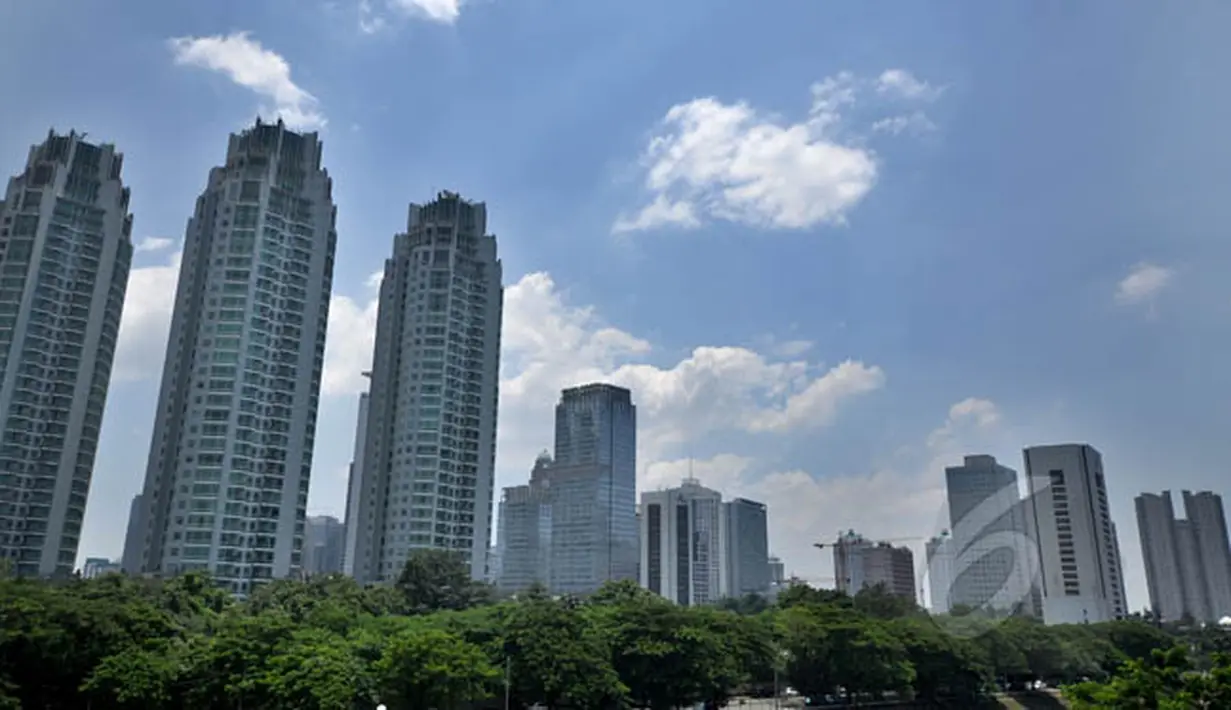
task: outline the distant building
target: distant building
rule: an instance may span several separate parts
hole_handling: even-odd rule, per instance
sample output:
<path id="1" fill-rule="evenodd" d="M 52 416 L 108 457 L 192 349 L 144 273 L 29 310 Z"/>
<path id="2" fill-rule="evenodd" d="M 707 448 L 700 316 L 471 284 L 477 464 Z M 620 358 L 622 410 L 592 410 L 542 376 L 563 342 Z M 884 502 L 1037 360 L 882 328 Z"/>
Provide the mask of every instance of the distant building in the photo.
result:
<path id="1" fill-rule="evenodd" d="M 726 596 L 739 597 L 751 594 L 766 595 L 771 587 L 768 550 L 767 509 L 766 504 L 742 498 L 723 503 L 727 590 Z"/>
<path id="2" fill-rule="evenodd" d="M 946 614 L 951 610 L 950 591 L 952 583 L 953 565 L 952 538 L 945 534 L 928 539 L 926 545 L 928 592 L 929 590 L 928 609 L 934 614 Z"/>
<path id="3" fill-rule="evenodd" d="M 308 576 L 336 574 L 342 573 L 346 536 L 346 526 L 341 522 L 332 516 L 308 516 L 306 523 L 304 550 L 304 571 Z"/>
<path id="4" fill-rule="evenodd" d="M 343 555 L 343 573 L 354 578 L 360 540 L 370 537 L 374 530 L 375 520 L 370 516 L 364 516 L 360 506 L 363 499 L 364 472 L 364 457 L 370 397 L 369 392 L 362 392 L 359 397 L 356 431 L 349 471 L 345 518 L 345 541 Z"/>
<path id="5" fill-rule="evenodd" d="M 833 546 L 837 589 L 850 595 L 854 595 L 866 588 L 883 585 L 888 592 L 917 602 L 918 596 L 915 584 L 913 553 L 909 548 L 895 546 L 886 542 L 873 542 L 852 531 L 838 537 Z"/>
<path id="6" fill-rule="evenodd" d="M 1118 541 L 1111 518 L 1101 453 L 1085 443 L 1030 447 L 1023 451 L 1030 494 L 1027 500 L 1027 522 L 1041 568 L 1039 577 L 1044 622 L 1048 624 L 1101 622 L 1126 617 L 1127 607 Z"/>
<path id="7" fill-rule="evenodd" d="M 527 485 L 506 488 L 502 500 L 496 554 L 500 559 L 499 589 L 511 594 L 539 581 L 553 594 L 585 595 L 594 592 L 606 582 L 637 579 L 638 536 L 635 489 L 636 411 L 629 389 L 599 383 L 565 389 L 556 408 L 555 456 L 540 455 Z"/>
<path id="8" fill-rule="evenodd" d="M 780 586 L 784 584 L 786 580 L 785 571 L 785 565 L 779 557 L 775 556 L 768 557 L 768 565 L 770 581 L 771 585 Z"/>
<path id="9" fill-rule="evenodd" d="M 84 579 L 94 579 L 107 574 L 117 574 L 123 572 L 120 563 L 106 558 L 98 558 L 92 557 L 86 559 L 81 570 L 81 577 Z"/>
<path id="10" fill-rule="evenodd" d="M 950 576 L 949 605 L 976 608 L 988 608 L 1032 614 L 1034 610 L 1030 600 L 1032 578 L 1038 573 L 1030 549 L 1025 512 L 1015 470 L 998 463 L 994 457 L 986 455 L 966 455 L 962 465 L 947 467 L 945 472 L 951 536 L 948 545 Z"/>
<path id="11" fill-rule="evenodd" d="M 145 509 L 142 494 L 138 493 L 133 498 L 131 502 L 121 563 L 124 572 L 130 575 L 138 575 L 141 571 L 141 559 L 144 543 L 144 522 L 143 517 Z"/>
<path id="12" fill-rule="evenodd" d="M 1170 492 L 1165 490 L 1161 495 L 1143 494 L 1134 499 L 1151 607 L 1165 621 L 1179 621 L 1187 617 L 1199 622 L 1212 623 L 1231 612 L 1227 577 L 1231 572 L 1231 562 L 1221 498 L 1212 492 L 1183 493 L 1186 518 L 1176 520 Z"/>
<path id="13" fill-rule="evenodd" d="M 678 488 L 642 493 L 642 516 L 641 586 L 681 605 L 691 606 L 708 604 L 726 596 L 726 566 L 724 558 L 724 530 L 721 493 L 704 487 L 695 478 L 687 478 Z"/>

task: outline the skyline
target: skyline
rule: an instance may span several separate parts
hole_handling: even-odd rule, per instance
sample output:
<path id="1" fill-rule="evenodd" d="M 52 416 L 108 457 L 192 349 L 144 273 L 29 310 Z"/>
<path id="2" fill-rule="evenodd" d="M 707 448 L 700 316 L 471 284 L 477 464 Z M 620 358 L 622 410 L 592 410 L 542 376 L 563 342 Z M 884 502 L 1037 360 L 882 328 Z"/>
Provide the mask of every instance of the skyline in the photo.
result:
<path id="1" fill-rule="evenodd" d="M 411 203 L 447 187 L 490 204 L 509 279 L 496 487 L 519 481 L 547 440 L 542 429 L 559 388 L 601 378 L 632 386 L 642 404 L 641 489 L 681 480 L 689 458 L 706 484 L 771 506 L 771 549 L 803 576 L 825 577 L 827 562 L 807 545 L 851 526 L 877 538 L 926 534 L 940 517 L 942 466 L 983 451 L 1020 470 L 1020 448 L 1048 441 L 1089 441 L 1105 453 L 1111 504 L 1129 570 L 1130 608 L 1146 603 L 1131 498 L 1167 474 L 1178 486 L 1218 490 L 1227 458 L 1217 423 L 1231 414 L 1231 382 L 1217 361 L 1231 299 L 1218 273 L 1230 254 L 1218 232 L 1229 216 L 1219 187 L 1229 148 L 1214 119 L 1230 94 L 1185 67 L 1215 66 L 1228 52 L 1211 36 L 1227 9 L 1120 9 L 1108 23 L 1108 2 L 1047 14 L 1019 7 L 931 13 L 915 7 L 886 18 L 851 4 L 819 8 L 784 1 L 776 13 L 723 5 L 702 16 L 695 1 L 652 12 L 645 2 L 556 9 L 510 0 L 452 6 L 440 22 L 383 14 L 379 32 L 365 33 L 350 2 L 295 7 L 281 0 L 186 9 L 148 3 L 125 21 L 87 3 L 55 0 L 0 9 L 0 67 L 12 68 L 14 100 L 0 107 L 0 168 L 10 175 L 47 126 L 88 131 L 124 151 L 138 245 L 81 554 L 119 554 L 125 515 L 149 444 L 156 383 L 179 241 L 206 169 L 219 161 L 222 137 L 281 96 L 324 118 L 325 162 L 338 185 L 339 253 L 319 428 L 309 512 L 341 514 L 365 349 L 370 354 L 374 293 L 367 284 Z M 663 169 L 644 192 L 639 161 L 656 134 L 668 153 L 691 134 L 665 117 L 727 127 L 711 157 L 725 170 L 750 126 L 807 124 L 811 86 L 845 71 L 863 82 L 839 113 L 847 134 L 828 143 L 873 157 L 874 172 L 848 152 L 837 199 L 811 182 L 792 195 L 820 195 L 829 212 L 792 211 L 790 197 L 759 181 L 775 198 L 716 211 L 713 189 L 743 178 L 693 162 Z M 218 73 L 177 60 L 175 38 L 229 37 L 237 29 L 285 63 L 285 74 L 257 74 L 276 99 L 261 98 Z M 659 196 L 693 205 L 700 227 L 610 234 L 619 217 L 634 219 Z M 874 81 L 895 68 L 942 92 L 897 114 L 869 108 L 881 95 Z M 763 175 L 808 165 L 795 145 L 757 163 Z M 85 27 L 116 39 L 115 52 L 85 55 Z M 734 72 L 721 60 L 737 31 L 752 43 Z M 63 51 L 27 69 L 23 59 L 53 40 Z M 450 98 L 437 112 L 409 110 L 427 92 Z M 841 214 L 846 224 L 803 228 L 774 226 Z M 918 111 L 936 128 L 921 136 L 906 129 Z M 859 512 L 857 502 L 880 496 L 883 509 Z M 405 65 L 413 90 L 390 85 Z M 816 381 L 815 399 L 787 400 Z M 70 28 L 55 20 L 67 10 L 82 18 Z M 1150 27 L 1150 42 L 1128 41 Z"/>

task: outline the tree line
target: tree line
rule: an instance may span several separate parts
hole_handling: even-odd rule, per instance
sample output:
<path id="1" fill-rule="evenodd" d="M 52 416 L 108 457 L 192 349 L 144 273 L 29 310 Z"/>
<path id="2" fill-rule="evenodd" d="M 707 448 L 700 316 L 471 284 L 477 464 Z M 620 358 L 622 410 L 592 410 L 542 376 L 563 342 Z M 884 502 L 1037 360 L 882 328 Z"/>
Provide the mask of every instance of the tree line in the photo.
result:
<path id="1" fill-rule="evenodd" d="M 1160 663 L 1152 651 L 1164 648 L 1175 678 L 1214 677 L 1227 637 L 1214 630 L 1187 636 L 1138 620 L 1052 628 L 1022 618 L 994 619 L 979 615 L 934 616 L 878 588 L 850 596 L 800 585 L 785 589 L 773 604 L 755 596 L 710 607 L 679 607 L 629 582 L 611 583 L 586 598 L 554 598 L 537 588 L 511 599 L 497 599 L 489 586 L 470 581 L 465 565 L 446 552 L 423 551 L 412 556 L 395 585 L 363 587 L 342 576 L 271 582 L 238 602 L 202 574 L 188 574 L 160 581 L 117 576 L 56 582 L 0 579 L 0 710 L 79 708 L 222 710 L 346 710 L 384 705 L 391 710 L 547 707 L 554 710 L 667 709 L 702 704 L 720 708 L 735 696 L 766 696 L 788 686 L 818 702 L 844 704 L 890 697 L 941 707 L 976 707 L 989 692 L 1041 680 L 1053 685 L 1073 684 L 1086 699 L 1121 691 L 1126 682 L 1117 673 L 1142 673 Z"/>

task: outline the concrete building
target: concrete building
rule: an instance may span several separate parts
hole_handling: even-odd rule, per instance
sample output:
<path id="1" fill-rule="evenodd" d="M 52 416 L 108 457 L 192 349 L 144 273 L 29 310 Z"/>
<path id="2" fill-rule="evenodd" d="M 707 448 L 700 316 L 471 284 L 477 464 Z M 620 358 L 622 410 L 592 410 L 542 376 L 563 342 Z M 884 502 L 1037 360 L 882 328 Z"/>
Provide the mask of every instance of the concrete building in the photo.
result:
<path id="1" fill-rule="evenodd" d="M 727 595 L 725 552 L 721 493 L 704 487 L 693 477 L 684 480 L 680 487 L 659 491 L 644 492 L 641 497 L 641 541 L 640 586 L 684 606 L 704 605 L 718 600 Z"/>
<path id="2" fill-rule="evenodd" d="M 406 232 L 396 236 L 382 279 L 362 467 L 359 480 L 353 575 L 363 583 L 396 580 L 412 550 L 439 549 L 458 552 L 476 581 L 488 578 L 487 559 L 492 530 L 500 338 L 503 302 L 502 270 L 495 237 L 487 233 L 487 206 L 442 191 L 432 203 L 410 205 Z"/>
<path id="3" fill-rule="evenodd" d="M 121 559 L 121 567 L 126 574 L 137 575 L 141 573 L 144 535 L 144 518 L 145 510 L 143 496 L 139 493 L 133 497 L 130 507 L 126 531 L 125 541 Z"/>
<path id="4" fill-rule="evenodd" d="M 833 545 L 836 589 L 852 596 L 866 588 L 882 585 L 889 593 L 918 601 L 915 579 L 913 553 L 909 548 L 895 546 L 886 542 L 872 542 L 852 530 L 840 536 Z"/>
<path id="5" fill-rule="evenodd" d="M 142 571 L 166 575 L 192 570 L 204 570 L 240 597 L 266 581 L 301 572 L 303 539 L 336 243 L 332 182 L 321 164 L 322 145 L 316 133 L 299 133 L 257 120 L 255 127 L 230 135 L 225 164 L 212 169 L 187 227 L 144 487 Z"/>
<path id="6" fill-rule="evenodd" d="M 495 574 L 495 583 L 501 594 L 516 594 L 536 584 L 548 587 L 551 581 L 552 541 L 552 505 L 547 475 L 552 462 L 551 454 L 544 452 L 536 460 L 528 485 L 505 487 L 499 509 L 496 556 L 499 561 L 499 569 Z"/>
<path id="7" fill-rule="evenodd" d="M 128 191 L 121 179 L 123 156 L 111 145 L 85 142 L 83 134 L 50 132 L 44 142 L 31 148 L 24 171 L 9 180 L 0 207 L 0 559 L 8 559 L 15 574 L 25 577 L 67 577 L 73 573 L 91 481 L 133 251 Z"/>
<path id="8" fill-rule="evenodd" d="M 368 391 L 360 394 L 352 459 L 349 466 L 345 521 L 346 530 L 343 557 L 343 573 L 353 577 L 355 573 L 355 560 L 361 533 L 371 534 L 374 529 L 372 520 L 363 518 L 359 507 L 361 499 L 363 481 L 364 457 L 370 397 Z"/>
<path id="9" fill-rule="evenodd" d="M 949 564 L 950 586 L 947 605 L 1029 613 L 1033 613 L 1033 605 L 1029 603 L 1032 581 L 1038 574 L 1036 559 L 1031 553 L 1025 510 L 1014 470 L 998 463 L 994 457 L 986 455 L 964 456 L 963 465 L 945 468 L 947 498 L 950 520 Z"/>
<path id="10" fill-rule="evenodd" d="M 1111 517 L 1101 454 L 1086 443 L 1029 447 L 1023 451 L 1030 494 L 1027 504 L 1029 535 L 1033 538 L 1040 566 L 1038 577 L 1044 623 L 1095 623 L 1125 617 L 1127 609 L 1118 543 Z"/>
<path id="11" fill-rule="evenodd" d="M 767 595 L 771 585 L 769 565 L 767 521 L 767 508 L 765 504 L 741 498 L 723 503 L 725 533 L 724 540 L 727 569 L 726 576 L 728 583 L 726 596 L 739 597 L 750 594 Z"/>
<path id="12" fill-rule="evenodd" d="M 303 555 L 303 569 L 306 576 L 338 574 L 343 573 L 343 565 L 346 535 L 345 525 L 336 518 L 329 516 L 309 516 L 306 522 Z"/>
<path id="13" fill-rule="evenodd" d="M 930 538 L 925 545 L 927 564 L 926 576 L 928 583 L 928 609 L 934 614 L 946 614 L 951 610 L 950 595 L 953 577 L 953 546 L 951 537 L 946 534 Z"/>
<path id="14" fill-rule="evenodd" d="M 121 564 L 106 558 L 89 557 L 85 560 L 81 570 L 81 577 L 84 579 L 95 579 L 103 576 L 107 574 L 118 574 L 122 572 Z"/>
<path id="15" fill-rule="evenodd" d="M 1227 536 L 1220 497 L 1210 492 L 1182 492 L 1186 518 L 1176 519 L 1170 492 L 1165 490 L 1159 495 L 1146 493 L 1136 497 L 1135 504 L 1151 607 L 1164 621 L 1172 622 L 1188 618 L 1200 622 L 1212 623 L 1231 612 L 1231 606 L 1225 597 L 1226 577 L 1231 571 L 1231 556 L 1227 551 Z"/>

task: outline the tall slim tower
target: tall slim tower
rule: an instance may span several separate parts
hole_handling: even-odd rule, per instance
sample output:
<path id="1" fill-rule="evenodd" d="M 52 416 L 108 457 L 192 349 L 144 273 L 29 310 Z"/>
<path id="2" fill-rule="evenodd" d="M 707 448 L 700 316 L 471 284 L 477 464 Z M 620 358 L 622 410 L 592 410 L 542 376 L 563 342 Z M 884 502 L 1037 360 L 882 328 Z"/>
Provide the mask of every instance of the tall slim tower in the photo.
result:
<path id="1" fill-rule="evenodd" d="M 1085 443 L 1029 447 L 1023 452 L 1030 493 L 1027 508 L 1041 569 L 1040 577 L 1044 623 L 1094 623 L 1124 617 L 1127 611 L 1116 531 L 1111 519 L 1102 460 L 1099 452 Z"/>
<path id="2" fill-rule="evenodd" d="M 190 570 L 206 570 L 234 593 L 244 595 L 264 581 L 299 572 L 336 241 L 332 182 L 321 164 L 322 144 L 315 133 L 299 133 L 258 121 L 254 127 L 230 136 L 225 165 L 213 168 L 187 228 L 143 494 L 145 512 L 142 570 L 167 575 Z"/>
<path id="3" fill-rule="evenodd" d="M 381 288 L 366 437 L 358 495 L 354 575 L 362 583 L 397 579 L 411 550 L 431 548 L 457 551 L 464 557 L 474 579 L 485 579 L 492 525 L 500 337 L 503 304 L 502 273 L 495 237 L 486 233 L 486 205 L 467 201 L 452 192 L 442 192 L 432 203 L 410 205 L 407 232 L 395 236 L 393 254 L 386 262 Z"/>
<path id="4" fill-rule="evenodd" d="M 1208 617 L 1204 620 L 1215 623 L 1222 618 L 1231 615 L 1231 547 L 1229 547 L 1227 527 L 1221 497 L 1209 491 L 1193 493 L 1184 490 L 1183 495 L 1185 514 L 1193 529 L 1197 554 L 1204 572 L 1205 587 L 1204 591 L 1208 606 Z"/>
<path id="5" fill-rule="evenodd" d="M 1160 495 L 1145 493 L 1136 498 L 1137 516 L 1151 605 L 1164 621 L 1178 621 L 1187 617 L 1198 622 L 1212 623 L 1231 613 L 1231 559 L 1221 498 L 1209 491 L 1182 493 L 1186 518 L 1175 519 L 1170 491 L 1165 491 Z"/>
<path id="6" fill-rule="evenodd" d="M 629 390 L 615 385 L 596 383 L 565 389 L 556 408 L 555 455 L 548 474 L 552 491 L 552 573 L 549 587 L 554 594 L 586 594 L 610 580 L 637 579 L 638 547 L 636 507 L 636 409 Z"/>
<path id="7" fill-rule="evenodd" d="M 1169 491 L 1165 491 L 1160 495 L 1145 493 L 1135 499 L 1136 514 L 1151 608 L 1162 620 L 1170 622 L 1179 620 L 1192 611 L 1185 596 L 1183 560 L 1180 553 L 1181 545 L 1187 546 L 1191 544 L 1191 536 L 1185 537 L 1174 515 L 1172 499 Z"/>
<path id="8" fill-rule="evenodd" d="M 129 192 L 121 180 L 122 157 L 112 145 L 87 143 L 82 134 L 59 135 L 52 131 L 45 142 L 30 149 L 25 171 L 9 180 L 0 209 L 0 559 L 8 558 L 20 576 L 66 576 L 73 571 L 92 474 L 132 256 Z"/>

